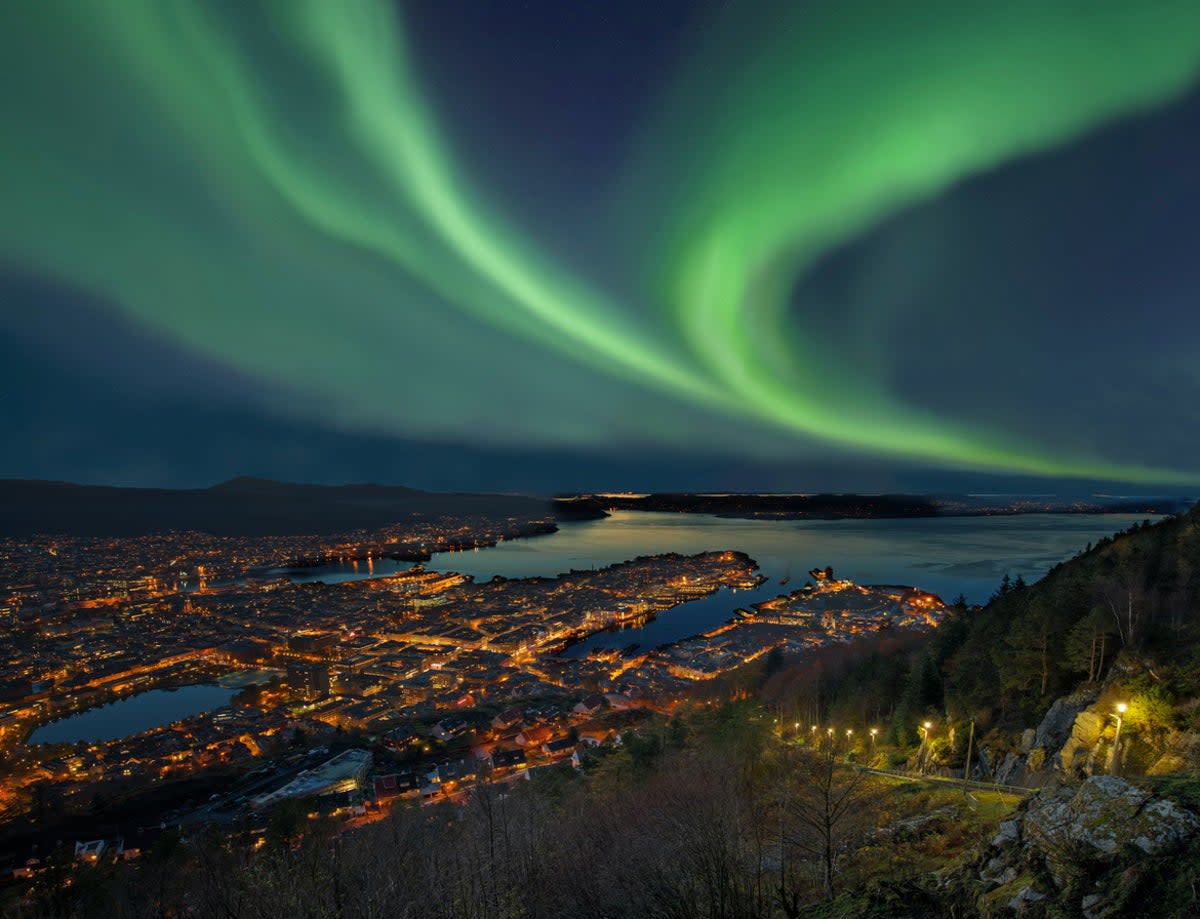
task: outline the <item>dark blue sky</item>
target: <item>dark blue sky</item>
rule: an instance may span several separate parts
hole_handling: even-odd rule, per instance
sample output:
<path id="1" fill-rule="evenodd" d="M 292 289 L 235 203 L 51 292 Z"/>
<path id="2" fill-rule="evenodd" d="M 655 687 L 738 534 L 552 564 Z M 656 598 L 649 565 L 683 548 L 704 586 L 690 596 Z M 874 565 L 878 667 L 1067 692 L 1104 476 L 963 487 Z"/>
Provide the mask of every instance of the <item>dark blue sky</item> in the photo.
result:
<path id="1" fill-rule="evenodd" d="M 1 476 L 142 485 L 201 485 L 242 474 L 321 482 L 368 480 L 440 489 L 555 491 L 618 489 L 1188 491 L 1188 482 L 1130 481 L 1091 474 L 1038 476 L 944 459 L 778 431 L 765 421 L 641 388 L 567 352 L 539 351 L 530 341 L 435 308 L 416 284 L 399 317 L 439 329 L 395 348 L 395 385 L 361 389 L 363 404 L 387 404 L 387 419 L 346 410 L 345 394 L 305 385 L 304 369 L 234 357 L 177 322 L 146 322 L 111 288 L 21 249 L 22 211 L 8 214 L 0 257 Z M 820 342 L 828 364 L 807 396 L 836 402 L 848 379 L 871 377 L 895 404 L 985 440 L 993 431 L 1034 455 L 1097 458 L 1112 468 L 1195 469 L 1200 425 L 1200 268 L 1194 253 L 1200 227 L 1200 93 L 1193 89 L 954 180 L 830 246 L 791 281 L 786 323 L 792 334 Z M 699 3 L 456 3 L 401 5 L 417 77 L 458 167 L 488 206 L 577 276 L 602 280 L 605 292 L 623 303 L 637 298 L 647 242 L 620 198 L 634 160 L 711 12 Z M 231 169 L 229 202 L 213 204 L 259 241 L 269 207 L 236 208 L 257 193 Z M 340 248 L 318 276 L 332 290 L 362 290 L 359 280 L 382 269 Z M 355 362 L 347 312 L 334 302 L 324 327 L 331 347 Z M 76 149 L 46 146 L 83 183 L 106 181 L 90 171 L 82 133 Z M 461 336 L 476 342 L 459 367 L 435 356 Z M 282 313 L 269 334 L 284 352 L 297 329 Z M 190 254 L 220 273 L 223 255 L 199 242 Z M 158 122 L 131 96 L 129 123 L 145 117 L 150 144 Z M 17 161 L 14 182 L 37 183 L 38 170 Z M 680 144 L 680 170 L 705 153 Z M 53 240 L 50 217 L 28 232 Z M 282 229 L 270 249 L 288 263 Z M 62 120 L 73 115 L 47 106 L 39 118 Z M 179 182 L 166 164 L 154 183 Z M 10 93 L 11 115 L 29 117 Z M 296 249 L 295 264 L 311 260 L 310 249 Z M 86 196 L 75 219 L 90 220 Z"/>

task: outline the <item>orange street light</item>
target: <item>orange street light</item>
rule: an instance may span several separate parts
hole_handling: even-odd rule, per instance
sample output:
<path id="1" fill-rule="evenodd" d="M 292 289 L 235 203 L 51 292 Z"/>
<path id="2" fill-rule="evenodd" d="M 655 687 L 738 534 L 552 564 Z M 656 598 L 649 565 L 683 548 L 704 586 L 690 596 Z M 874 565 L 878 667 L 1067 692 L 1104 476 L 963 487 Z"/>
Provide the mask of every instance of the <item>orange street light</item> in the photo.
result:
<path id="1" fill-rule="evenodd" d="M 919 768 L 920 773 L 924 775 L 926 764 L 926 751 L 930 730 L 932 727 L 932 721 L 925 721 L 921 727 L 922 733 L 922 739 L 918 754 Z"/>

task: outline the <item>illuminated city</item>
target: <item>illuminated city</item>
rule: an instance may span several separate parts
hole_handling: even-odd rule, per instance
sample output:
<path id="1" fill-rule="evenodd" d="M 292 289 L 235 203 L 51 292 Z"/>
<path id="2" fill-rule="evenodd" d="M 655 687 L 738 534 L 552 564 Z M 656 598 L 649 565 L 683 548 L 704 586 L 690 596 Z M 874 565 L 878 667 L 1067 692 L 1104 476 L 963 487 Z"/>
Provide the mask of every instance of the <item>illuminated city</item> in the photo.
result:
<path id="1" fill-rule="evenodd" d="M 444 769 L 484 769 L 503 781 L 575 757 L 581 745 L 610 739 L 639 712 L 670 712 L 699 683 L 743 667 L 773 650 L 795 654 L 879 630 L 935 628 L 946 610 L 939 598 L 909 588 L 867 588 L 816 570 L 810 585 L 741 609 L 723 626 L 661 647 L 563 657 L 562 650 L 597 632 L 636 626 L 693 599 L 762 586 L 754 560 L 738 552 L 645 557 L 599 570 L 576 571 L 554 578 L 482 582 L 421 566 L 371 578 L 378 553 L 397 547 L 478 546 L 544 525 L 546 520 L 499 521 L 452 521 L 412 531 L 360 534 L 335 541 L 217 539 L 187 533 L 147 540 L 11 540 L 1 546 L 6 569 L 19 577 L 1 588 L 3 625 L 11 637 L 0 738 L 11 763 L 2 816 L 11 821 L 52 800 L 57 810 L 87 812 L 96 796 L 132 796 L 198 776 L 212 776 L 214 788 L 250 772 L 252 795 L 240 783 L 196 812 L 172 812 L 181 821 L 227 820 L 245 800 L 257 808 L 288 797 L 335 795 L 348 812 L 377 801 L 374 780 L 398 781 L 425 801 L 455 793 L 455 780 L 443 781 Z M 94 742 L 38 743 L 40 726 L 153 690 L 227 681 L 248 678 L 229 704 L 140 733 Z M 329 766 L 330 781 L 294 779 L 297 737 L 303 750 L 353 742 L 399 752 L 408 763 L 399 780 L 388 765 L 374 769 L 366 749 L 348 773 Z M 250 577 L 250 571 L 293 570 L 297 560 L 354 558 L 367 577 L 342 583 L 295 583 L 285 575 Z M 32 733 L 33 747 L 17 753 Z"/>

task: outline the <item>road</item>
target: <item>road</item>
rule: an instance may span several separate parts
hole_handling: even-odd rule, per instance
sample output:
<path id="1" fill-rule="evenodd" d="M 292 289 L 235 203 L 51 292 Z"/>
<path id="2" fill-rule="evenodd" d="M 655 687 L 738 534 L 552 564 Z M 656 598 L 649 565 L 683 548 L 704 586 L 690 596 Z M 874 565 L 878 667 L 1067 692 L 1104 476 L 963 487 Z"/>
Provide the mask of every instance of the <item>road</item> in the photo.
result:
<path id="1" fill-rule="evenodd" d="M 1040 789 L 1019 786 L 1014 786 L 970 780 L 965 783 L 959 778 L 917 774 L 906 772 L 878 769 L 862 766 L 852 766 L 857 770 L 864 773 L 914 782 L 954 786 L 961 788 L 965 785 L 969 789 L 1000 792 L 1027 797 Z"/>

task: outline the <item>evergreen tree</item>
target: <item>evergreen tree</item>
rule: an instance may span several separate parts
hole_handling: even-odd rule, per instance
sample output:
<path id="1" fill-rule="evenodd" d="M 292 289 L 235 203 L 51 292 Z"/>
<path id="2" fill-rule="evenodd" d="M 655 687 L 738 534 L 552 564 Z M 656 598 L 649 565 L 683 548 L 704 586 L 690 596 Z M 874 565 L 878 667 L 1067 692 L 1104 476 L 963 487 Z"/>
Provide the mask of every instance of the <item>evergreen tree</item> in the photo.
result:
<path id="1" fill-rule="evenodd" d="M 1012 589 L 1012 585 L 1010 575 L 1006 572 L 1003 576 L 997 589 L 990 598 L 989 603 L 994 603 L 1008 596 Z"/>
<path id="2" fill-rule="evenodd" d="M 999 672 L 1002 687 L 1027 694 L 1036 689 L 1038 699 L 1044 699 L 1062 670 L 1060 647 L 1064 616 L 1058 605 L 1040 596 L 1021 614 L 1015 617 L 1007 637 L 994 652 L 994 661 Z"/>
<path id="3" fill-rule="evenodd" d="M 941 709 L 944 696 L 942 678 L 932 654 L 927 649 L 915 662 L 910 670 L 903 694 L 894 714 L 888 736 L 892 742 L 903 744 L 911 742 L 916 735 L 916 725 L 929 714 Z"/>
<path id="4" fill-rule="evenodd" d="M 1095 607 L 1089 614 L 1077 622 L 1067 635 L 1065 646 L 1066 660 L 1075 672 L 1086 673 L 1088 682 L 1094 682 L 1102 675 L 1105 663 L 1114 653 L 1116 629 L 1112 618 L 1108 611 L 1101 607 Z"/>

